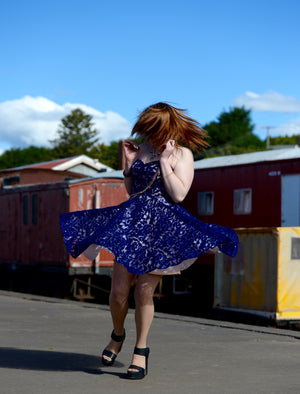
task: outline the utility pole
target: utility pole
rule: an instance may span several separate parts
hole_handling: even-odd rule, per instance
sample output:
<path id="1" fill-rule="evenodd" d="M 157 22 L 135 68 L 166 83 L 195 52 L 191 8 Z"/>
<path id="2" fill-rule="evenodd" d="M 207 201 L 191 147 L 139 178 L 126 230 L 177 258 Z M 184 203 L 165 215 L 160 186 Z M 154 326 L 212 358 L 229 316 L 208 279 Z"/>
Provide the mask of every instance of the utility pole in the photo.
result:
<path id="1" fill-rule="evenodd" d="M 270 149 L 270 129 L 275 128 L 271 126 L 261 126 L 261 127 L 266 129 L 267 133 L 266 140 L 266 148 L 267 150 Z"/>

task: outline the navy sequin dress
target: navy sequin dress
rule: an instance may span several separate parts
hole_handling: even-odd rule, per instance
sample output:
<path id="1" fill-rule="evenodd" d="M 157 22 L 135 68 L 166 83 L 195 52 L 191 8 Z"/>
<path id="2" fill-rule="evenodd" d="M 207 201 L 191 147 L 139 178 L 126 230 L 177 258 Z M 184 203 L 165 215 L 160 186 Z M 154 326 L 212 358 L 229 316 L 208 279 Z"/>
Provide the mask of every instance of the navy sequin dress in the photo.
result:
<path id="1" fill-rule="evenodd" d="M 171 199 L 165 189 L 162 177 L 159 171 L 153 183 L 147 190 L 143 191 L 150 183 L 159 166 L 159 161 L 144 163 L 138 159 L 134 163 L 131 169 L 132 177 L 132 196 L 125 202 L 117 206 L 66 213 L 60 216 L 60 222 L 65 244 L 69 252 L 74 258 L 83 253 L 94 259 L 102 247 L 113 253 L 117 262 L 125 266 L 130 273 L 141 274 L 151 272 L 161 274 L 167 274 L 177 272 L 190 266 L 198 256 L 213 248 L 218 247 L 223 252 L 233 257 L 236 255 L 238 246 L 238 237 L 232 229 L 214 224 L 203 223 Z M 142 190 L 142 194 L 136 194 Z"/>

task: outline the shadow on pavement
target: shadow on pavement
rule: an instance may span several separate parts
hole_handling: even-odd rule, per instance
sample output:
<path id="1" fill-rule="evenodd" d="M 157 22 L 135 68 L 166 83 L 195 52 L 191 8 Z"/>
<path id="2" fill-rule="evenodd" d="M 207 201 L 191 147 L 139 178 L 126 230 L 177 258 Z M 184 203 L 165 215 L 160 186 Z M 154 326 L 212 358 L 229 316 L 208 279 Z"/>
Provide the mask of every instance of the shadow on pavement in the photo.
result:
<path id="1" fill-rule="evenodd" d="M 75 353 L 60 352 L 53 350 L 36 350 L 22 349 L 6 347 L 2 347 L 0 350 L 0 368 L 22 369 L 27 370 L 50 371 L 63 371 L 67 372 L 74 371 L 79 371 L 91 374 L 110 374 L 124 378 L 125 374 L 123 373 L 108 371 L 100 368 L 102 365 L 100 357 L 85 354 Z M 123 367 L 122 363 L 116 361 L 113 367 Z"/>

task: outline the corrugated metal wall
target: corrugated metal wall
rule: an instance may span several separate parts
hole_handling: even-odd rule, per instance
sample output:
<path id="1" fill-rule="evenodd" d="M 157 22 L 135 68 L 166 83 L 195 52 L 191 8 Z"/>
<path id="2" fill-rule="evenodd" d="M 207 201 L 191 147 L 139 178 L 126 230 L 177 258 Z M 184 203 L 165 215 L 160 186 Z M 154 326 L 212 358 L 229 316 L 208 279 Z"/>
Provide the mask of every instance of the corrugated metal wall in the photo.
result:
<path id="1" fill-rule="evenodd" d="M 234 310 L 247 311 L 258 314 L 269 316 L 278 319 L 300 319 L 300 228 L 280 227 L 278 228 L 242 229 L 237 230 L 240 241 L 240 246 L 237 256 L 233 259 L 221 254 L 217 254 L 215 270 L 215 286 L 214 307 L 227 308 Z"/>

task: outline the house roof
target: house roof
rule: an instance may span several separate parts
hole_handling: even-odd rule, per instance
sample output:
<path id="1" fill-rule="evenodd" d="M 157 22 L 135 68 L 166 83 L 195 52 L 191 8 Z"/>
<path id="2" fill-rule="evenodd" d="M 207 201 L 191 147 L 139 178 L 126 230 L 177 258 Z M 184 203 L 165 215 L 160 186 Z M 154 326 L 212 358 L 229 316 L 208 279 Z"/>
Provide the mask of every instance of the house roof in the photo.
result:
<path id="1" fill-rule="evenodd" d="M 21 166 L 13 168 L 8 169 L 10 170 L 14 170 L 33 169 L 51 169 L 51 170 L 56 166 L 69 161 L 70 159 L 71 158 L 66 158 L 64 159 L 58 159 L 56 160 L 43 162 L 26 165 Z"/>
<path id="2" fill-rule="evenodd" d="M 105 178 L 111 178 L 120 179 L 124 179 L 123 170 L 114 170 L 112 171 L 106 172 L 102 172 L 96 175 L 85 177 L 87 178 L 79 179 L 73 179 L 68 180 L 68 183 L 72 183 L 70 184 L 81 182 L 87 180 Z"/>
<path id="3" fill-rule="evenodd" d="M 289 160 L 294 159 L 300 159 L 300 147 L 296 146 L 292 148 L 270 150 L 250 153 L 235 155 L 223 156 L 203 159 L 201 160 L 195 161 L 194 166 L 195 169 L 201 169 L 221 167 L 235 166 L 255 163 L 275 161 Z"/>
<path id="4" fill-rule="evenodd" d="M 72 168 L 80 164 L 83 164 L 87 166 L 92 168 L 97 171 L 113 171 L 113 169 L 99 162 L 98 159 L 93 159 L 85 155 L 81 155 L 72 157 L 44 162 L 21 166 L 14 168 L 7 169 L 7 171 L 17 170 L 32 169 L 50 169 L 56 171 L 72 171 Z"/>

